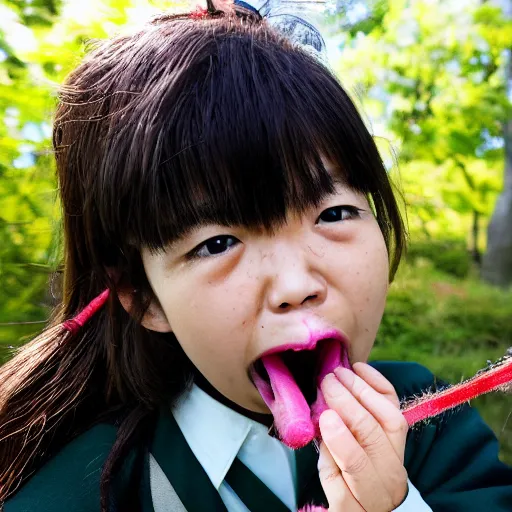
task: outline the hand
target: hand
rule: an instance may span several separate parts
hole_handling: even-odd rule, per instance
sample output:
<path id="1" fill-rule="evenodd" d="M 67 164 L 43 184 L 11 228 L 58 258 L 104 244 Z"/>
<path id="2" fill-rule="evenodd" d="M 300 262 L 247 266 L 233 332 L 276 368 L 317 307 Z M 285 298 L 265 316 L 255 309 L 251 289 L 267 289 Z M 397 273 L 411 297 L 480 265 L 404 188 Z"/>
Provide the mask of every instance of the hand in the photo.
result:
<path id="1" fill-rule="evenodd" d="M 391 383 L 375 369 L 364 363 L 354 363 L 354 372 L 344 368 L 338 368 L 324 379 L 321 387 L 329 409 L 322 414 L 319 421 L 322 438 L 318 468 L 321 482 L 328 501 L 330 512 L 389 512 L 398 507 L 406 498 L 408 487 L 406 470 L 403 465 L 406 438 L 408 426 L 399 408 L 399 400 Z"/>

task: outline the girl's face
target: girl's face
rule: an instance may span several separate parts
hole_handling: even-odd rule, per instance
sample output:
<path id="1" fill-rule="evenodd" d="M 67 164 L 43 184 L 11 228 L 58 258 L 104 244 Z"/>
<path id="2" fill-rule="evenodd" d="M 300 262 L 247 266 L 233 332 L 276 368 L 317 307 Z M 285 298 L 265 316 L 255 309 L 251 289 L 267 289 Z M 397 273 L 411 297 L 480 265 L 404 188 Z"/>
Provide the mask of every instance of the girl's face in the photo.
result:
<path id="1" fill-rule="evenodd" d="M 338 183 L 335 193 L 325 198 L 320 205 L 300 215 L 290 215 L 284 225 L 276 227 L 273 233 L 219 225 L 201 226 L 158 254 L 143 249 L 142 256 L 147 276 L 160 305 L 159 314 L 163 316 L 189 358 L 209 382 L 226 397 L 245 408 L 257 412 L 269 412 L 250 377 L 251 365 L 265 352 L 285 345 L 305 343 L 320 333 L 336 330 L 343 335 L 350 362 L 366 361 L 374 342 L 384 309 L 388 286 L 388 256 L 383 237 L 366 197 Z M 145 325 L 151 328 L 150 319 Z"/>

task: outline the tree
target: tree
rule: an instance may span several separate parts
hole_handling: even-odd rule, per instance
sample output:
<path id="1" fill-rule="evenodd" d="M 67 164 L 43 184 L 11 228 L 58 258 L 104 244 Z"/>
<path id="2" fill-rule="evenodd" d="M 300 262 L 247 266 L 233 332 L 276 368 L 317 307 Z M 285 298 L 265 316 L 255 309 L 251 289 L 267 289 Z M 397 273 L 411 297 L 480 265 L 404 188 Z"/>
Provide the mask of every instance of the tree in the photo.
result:
<path id="1" fill-rule="evenodd" d="M 488 230 L 488 243 L 482 269 L 483 278 L 493 284 L 504 286 L 512 284 L 512 112 L 509 111 L 509 115 L 504 124 L 505 165 L 503 189 L 498 199 Z M 508 50 L 507 85 L 509 97 L 512 103 L 512 45 Z M 512 18 L 512 1 L 508 0 L 508 16 Z"/>
<path id="2" fill-rule="evenodd" d="M 45 62 L 28 61 L 23 55 L 37 48 L 37 34 L 45 33 L 52 27 L 60 8 L 60 1 L 50 0 L 7 0 L 0 3 L 0 117 L 0 249 L 0 286 L 1 292 L 0 313 L 0 342 L 11 343 L 25 333 L 29 333 L 36 327 L 30 322 L 37 322 L 47 317 L 45 306 L 48 302 L 46 288 L 55 246 L 52 221 L 55 198 L 55 184 L 53 178 L 53 165 L 48 143 L 51 102 L 48 88 L 41 85 Z M 20 325 L 8 325 L 14 321 L 24 322 Z"/>
<path id="3" fill-rule="evenodd" d="M 491 207 L 500 185 L 500 167 L 503 157 L 502 124 L 507 117 L 509 108 L 502 71 L 504 66 L 503 50 L 512 44 L 512 26 L 498 7 L 473 1 L 445 0 L 377 0 L 367 3 L 353 0 L 345 11 L 335 17 L 335 21 L 345 33 L 342 55 L 337 69 L 342 79 L 354 92 L 372 118 L 374 127 L 398 147 L 402 174 L 412 219 L 420 220 L 421 230 L 428 235 L 441 231 L 456 232 L 463 225 L 472 246 L 475 261 L 479 261 L 479 238 L 481 219 L 491 214 Z M 448 209 L 456 213 L 459 220 L 455 228 L 447 225 L 453 218 Z M 359 17 L 350 14 L 351 10 L 360 12 Z M 414 187 L 416 194 L 409 193 Z"/>

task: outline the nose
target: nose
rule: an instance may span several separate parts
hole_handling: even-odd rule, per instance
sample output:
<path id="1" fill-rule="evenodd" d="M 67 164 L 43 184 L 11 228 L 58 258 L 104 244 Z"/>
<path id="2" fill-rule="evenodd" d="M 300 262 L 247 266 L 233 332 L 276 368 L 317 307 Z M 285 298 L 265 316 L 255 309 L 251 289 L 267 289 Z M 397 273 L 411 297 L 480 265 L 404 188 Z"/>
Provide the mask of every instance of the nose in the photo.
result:
<path id="1" fill-rule="evenodd" d="M 324 302 L 327 294 L 327 284 L 320 271 L 306 255 L 296 248 L 287 254 L 274 254 L 271 262 L 271 280 L 267 295 L 269 307 L 275 312 L 282 312 L 299 308 L 304 308 L 317 306 Z"/>

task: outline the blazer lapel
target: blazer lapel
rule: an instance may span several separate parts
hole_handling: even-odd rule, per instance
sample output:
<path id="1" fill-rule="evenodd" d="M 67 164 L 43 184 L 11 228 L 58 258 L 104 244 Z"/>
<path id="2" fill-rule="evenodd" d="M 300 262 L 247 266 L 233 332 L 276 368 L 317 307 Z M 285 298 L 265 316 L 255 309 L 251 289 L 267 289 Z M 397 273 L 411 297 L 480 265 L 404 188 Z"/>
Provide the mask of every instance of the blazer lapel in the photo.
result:
<path id="1" fill-rule="evenodd" d="M 162 407 L 151 445 L 150 452 L 171 484 L 180 500 L 188 512 L 204 511 L 219 512 L 228 512 L 212 482 L 192 452 L 173 416 L 169 407 Z"/>

